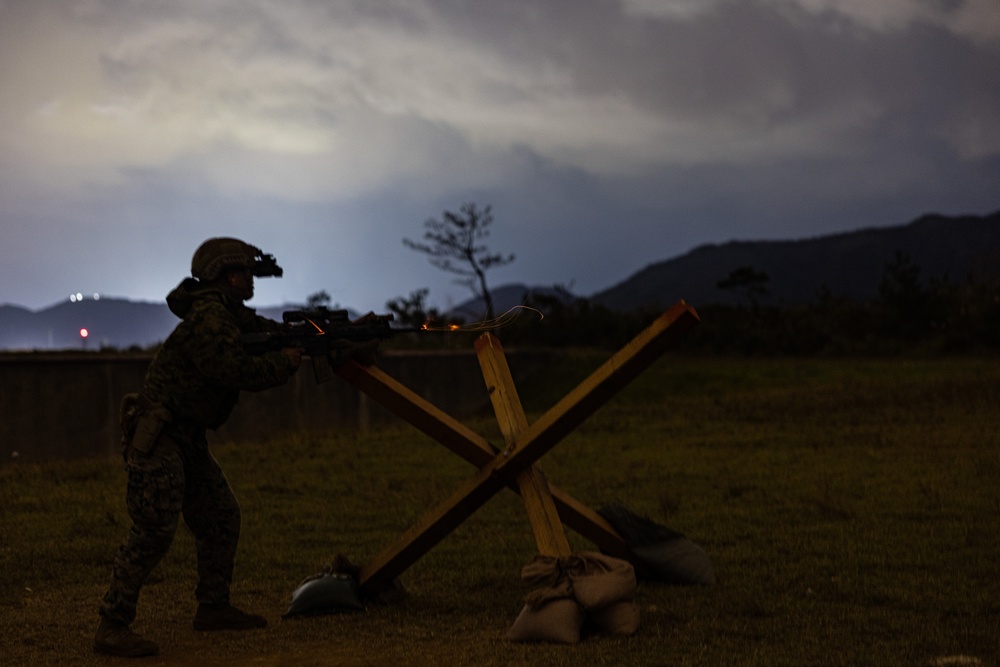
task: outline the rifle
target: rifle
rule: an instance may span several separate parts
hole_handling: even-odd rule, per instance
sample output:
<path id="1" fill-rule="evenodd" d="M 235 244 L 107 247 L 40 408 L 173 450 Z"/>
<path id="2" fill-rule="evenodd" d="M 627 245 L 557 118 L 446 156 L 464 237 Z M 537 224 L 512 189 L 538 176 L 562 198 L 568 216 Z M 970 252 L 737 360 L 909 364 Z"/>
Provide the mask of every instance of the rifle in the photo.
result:
<path id="1" fill-rule="evenodd" d="M 325 307 L 320 307 L 314 310 L 299 310 L 285 311 L 282 315 L 283 324 L 277 331 L 243 334 L 242 341 L 245 349 L 250 355 L 288 348 L 301 348 L 304 354 L 312 359 L 314 374 L 318 383 L 333 379 L 331 364 L 337 364 L 350 358 L 370 356 L 379 341 L 388 339 L 397 334 L 423 331 L 423 328 L 391 328 L 390 323 L 393 319 L 393 314 L 377 315 L 371 313 L 355 321 L 351 321 L 347 310 L 330 310 Z"/>

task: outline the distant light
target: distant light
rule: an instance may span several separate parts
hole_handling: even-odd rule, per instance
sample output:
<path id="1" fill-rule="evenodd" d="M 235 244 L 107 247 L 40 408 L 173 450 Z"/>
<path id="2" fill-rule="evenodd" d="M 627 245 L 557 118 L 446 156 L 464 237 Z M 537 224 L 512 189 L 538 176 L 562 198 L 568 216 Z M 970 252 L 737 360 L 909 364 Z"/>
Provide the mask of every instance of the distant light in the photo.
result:
<path id="1" fill-rule="evenodd" d="M 86 339 L 89 335 L 89 330 L 85 328 L 81 328 L 79 332 L 79 334 L 81 338 Z"/>
<path id="2" fill-rule="evenodd" d="M 76 295 L 77 301 L 83 301 L 83 296 L 81 293 L 77 293 Z"/>
<path id="3" fill-rule="evenodd" d="M 69 296 L 71 302 L 75 303 L 77 299 L 77 298 L 76 294 L 71 294 L 70 297 Z"/>
<path id="4" fill-rule="evenodd" d="M 93 298 L 96 301 L 100 300 L 100 294 L 98 293 L 94 293 Z"/>

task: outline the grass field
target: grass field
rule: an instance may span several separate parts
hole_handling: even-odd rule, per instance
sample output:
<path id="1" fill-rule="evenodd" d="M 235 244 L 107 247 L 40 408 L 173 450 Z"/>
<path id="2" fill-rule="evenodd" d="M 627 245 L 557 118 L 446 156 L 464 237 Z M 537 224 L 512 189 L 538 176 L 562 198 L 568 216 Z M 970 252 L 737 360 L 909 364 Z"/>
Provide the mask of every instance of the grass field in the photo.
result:
<path id="1" fill-rule="evenodd" d="M 216 451 L 243 506 L 244 522 L 233 601 L 269 617 L 267 631 L 202 635 L 191 630 L 195 565 L 192 539 L 184 529 L 143 594 L 135 629 L 161 645 L 161 655 L 144 664 L 185 665 L 902 665 L 965 664 L 1000 665 L 1000 359 L 928 360 L 705 360 L 664 358 L 544 458 L 541 466 L 552 481 L 593 507 L 614 499 L 687 535 L 711 555 L 719 582 L 710 588 L 639 583 L 642 628 L 630 639 L 593 635 L 574 646 L 514 644 L 503 638 L 523 604 L 519 570 L 534 554 L 534 544 L 517 495 L 504 491 L 401 576 L 407 599 L 354 614 L 281 621 L 293 589 L 341 552 L 358 562 L 372 557 L 473 470 L 406 424 L 364 435 L 345 433 L 225 447 Z M 123 663 L 91 655 L 91 642 L 114 551 L 128 527 L 118 460 L 0 467 L 0 662 L 4 665 L 81 665 Z M 531 419 L 554 403 L 603 357 L 571 356 L 518 389 Z M 469 424 L 499 444 L 498 428 L 486 413 Z M 575 550 L 592 546 L 570 532 Z"/>

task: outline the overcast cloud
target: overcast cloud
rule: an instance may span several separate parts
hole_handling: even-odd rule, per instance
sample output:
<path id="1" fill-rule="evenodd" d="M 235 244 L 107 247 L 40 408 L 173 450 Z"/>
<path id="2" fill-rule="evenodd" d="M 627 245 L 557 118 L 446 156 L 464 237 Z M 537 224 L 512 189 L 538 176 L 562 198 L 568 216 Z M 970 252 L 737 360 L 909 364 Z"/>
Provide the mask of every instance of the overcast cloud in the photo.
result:
<path id="1" fill-rule="evenodd" d="M 677 256 L 702 243 L 742 239 L 795 238 L 906 222 L 926 212 L 984 214 L 1000 207 L 1000 5 L 993 0 L 512 0 L 492 4 L 455 0 L 175 0 L 167 4 L 132 0 L 0 0 L 0 222 L 3 232 L 0 302 L 41 308 L 80 292 L 158 301 L 186 274 L 194 248 L 209 235 L 236 235 L 277 255 L 287 276 L 258 284 L 257 306 L 300 300 L 323 288 L 345 307 L 382 310 L 386 300 L 425 286 L 440 307 L 470 295 L 400 242 L 421 236 L 423 220 L 470 201 L 494 206 L 493 248 L 518 255 L 514 263 L 490 276 L 492 283 L 566 284 L 584 296 L 611 286 L 650 263 Z"/>

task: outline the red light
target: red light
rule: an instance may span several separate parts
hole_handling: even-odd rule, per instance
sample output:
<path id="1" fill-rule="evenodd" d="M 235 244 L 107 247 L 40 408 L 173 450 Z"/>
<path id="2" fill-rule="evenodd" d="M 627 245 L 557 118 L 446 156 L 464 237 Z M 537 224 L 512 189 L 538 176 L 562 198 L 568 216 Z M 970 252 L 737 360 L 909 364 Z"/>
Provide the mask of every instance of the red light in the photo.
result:
<path id="1" fill-rule="evenodd" d="M 89 335 L 89 330 L 85 328 L 81 328 L 79 332 L 80 337 L 86 339 Z"/>

